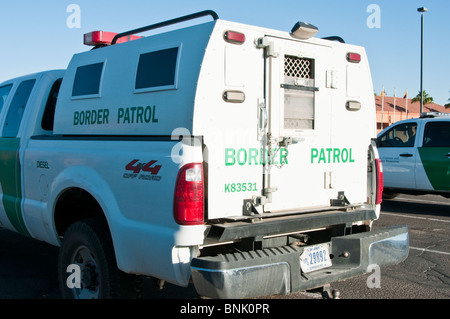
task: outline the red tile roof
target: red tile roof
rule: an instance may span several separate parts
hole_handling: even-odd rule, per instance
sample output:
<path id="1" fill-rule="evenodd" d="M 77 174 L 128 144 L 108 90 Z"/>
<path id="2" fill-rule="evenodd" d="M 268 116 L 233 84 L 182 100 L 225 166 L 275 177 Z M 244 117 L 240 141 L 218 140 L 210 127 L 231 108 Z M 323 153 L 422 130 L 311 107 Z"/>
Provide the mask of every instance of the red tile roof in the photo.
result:
<path id="1" fill-rule="evenodd" d="M 405 99 L 401 97 L 395 97 L 395 112 L 406 112 L 406 100 L 407 102 L 407 108 L 408 113 L 420 113 L 420 102 L 416 102 L 412 103 L 412 99 Z M 433 103 L 431 104 L 427 104 L 423 106 L 423 112 L 437 112 L 450 113 L 450 108 L 448 109 L 443 106 L 438 104 Z M 384 107 L 383 112 L 394 112 L 394 97 L 384 96 Z M 375 96 L 376 109 L 378 113 L 382 111 L 382 96 Z"/>

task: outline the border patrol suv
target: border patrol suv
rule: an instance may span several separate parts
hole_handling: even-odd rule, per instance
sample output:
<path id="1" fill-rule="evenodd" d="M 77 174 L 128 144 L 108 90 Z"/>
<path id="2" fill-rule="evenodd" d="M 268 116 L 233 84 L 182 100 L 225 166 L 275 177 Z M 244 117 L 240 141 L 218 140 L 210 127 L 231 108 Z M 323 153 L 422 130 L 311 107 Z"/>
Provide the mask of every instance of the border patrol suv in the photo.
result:
<path id="1" fill-rule="evenodd" d="M 409 244 L 407 226 L 371 230 L 373 223 L 379 216 L 382 191 L 382 169 L 376 146 L 375 108 L 369 65 L 364 48 L 330 40 L 314 38 L 317 28 L 306 23 L 297 23 L 290 33 L 220 20 L 215 12 L 206 11 L 118 34 L 96 31 L 86 35 L 85 42 L 97 48 L 74 55 L 66 70 L 47 71 L 10 80 L 0 84 L 0 184 L 1 188 L 0 226 L 61 247 L 58 266 L 61 291 L 64 297 L 87 298 L 120 297 L 134 293 L 142 275 L 184 286 L 192 282 L 200 295 L 216 298 L 239 298 L 280 294 L 326 286 L 331 282 L 366 273 L 373 264 L 380 266 L 398 263 L 407 257 Z M 144 37 L 135 34 L 199 18 L 207 21 Z"/>
<path id="2" fill-rule="evenodd" d="M 420 118 L 400 121 L 380 132 L 377 142 L 381 159 L 383 164 L 384 178 L 384 196 L 393 198 L 397 193 L 422 194 L 439 194 L 450 199 L 450 114 L 442 113 L 422 113 Z"/>

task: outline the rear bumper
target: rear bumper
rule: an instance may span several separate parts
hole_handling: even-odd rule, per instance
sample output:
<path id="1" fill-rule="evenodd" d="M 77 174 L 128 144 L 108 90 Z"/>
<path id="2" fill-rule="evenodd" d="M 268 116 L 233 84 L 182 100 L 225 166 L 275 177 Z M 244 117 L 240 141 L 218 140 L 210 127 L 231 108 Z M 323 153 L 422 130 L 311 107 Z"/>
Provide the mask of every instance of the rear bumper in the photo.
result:
<path id="1" fill-rule="evenodd" d="M 287 246 L 248 252 L 196 258 L 192 260 L 191 267 L 192 278 L 196 289 L 200 295 L 215 298 L 245 298 L 275 294 L 286 294 L 291 292 L 319 287 L 329 283 L 363 274 L 369 271 L 368 267 L 373 265 L 384 266 L 399 263 L 407 258 L 409 251 L 409 238 L 407 226 L 395 226 L 390 228 L 351 235 L 331 238 L 331 246 L 332 266 L 308 273 L 302 273 L 300 265 L 300 256 L 304 247 Z"/>

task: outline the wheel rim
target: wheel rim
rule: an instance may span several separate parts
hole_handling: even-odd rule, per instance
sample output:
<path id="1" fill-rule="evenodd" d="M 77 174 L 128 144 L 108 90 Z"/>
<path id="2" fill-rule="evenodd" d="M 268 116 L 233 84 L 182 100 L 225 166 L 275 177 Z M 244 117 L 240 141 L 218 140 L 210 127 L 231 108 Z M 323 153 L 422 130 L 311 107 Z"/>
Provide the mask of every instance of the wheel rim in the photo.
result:
<path id="1" fill-rule="evenodd" d="M 71 260 L 71 264 L 74 264 L 78 266 L 80 270 L 80 284 L 71 289 L 76 299 L 98 299 L 99 295 L 100 287 L 100 278 L 96 261 L 89 248 L 83 245 L 78 247 L 73 254 Z"/>

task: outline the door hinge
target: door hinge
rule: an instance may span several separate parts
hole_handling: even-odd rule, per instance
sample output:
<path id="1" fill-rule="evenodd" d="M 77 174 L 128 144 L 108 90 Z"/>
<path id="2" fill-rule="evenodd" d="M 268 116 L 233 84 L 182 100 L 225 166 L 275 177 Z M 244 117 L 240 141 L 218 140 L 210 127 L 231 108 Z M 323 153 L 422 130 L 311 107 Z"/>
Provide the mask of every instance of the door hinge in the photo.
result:
<path id="1" fill-rule="evenodd" d="M 274 57 L 274 58 L 278 57 L 278 53 L 275 52 L 275 49 L 273 41 L 271 41 L 267 38 L 265 37 L 261 37 L 263 38 L 259 38 L 255 39 L 255 45 L 258 49 L 259 48 L 265 49 L 266 57 Z"/>
<path id="2" fill-rule="evenodd" d="M 272 203 L 272 193 L 277 191 L 277 187 L 274 187 L 270 188 L 265 188 L 263 191 L 263 195 L 259 196 L 253 196 L 252 200 L 255 207 L 262 206 L 267 204 Z"/>
<path id="3" fill-rule="evenodd" d="M 344 207 L 351 204 L 350 203 L 349 200 L 348 200 L 343 191 L 339 191 L 341 192 L 338 192 L 338 198 L 336 199 L 331 199 L 330 202 L 331 206 L 337 206 Z"/>

